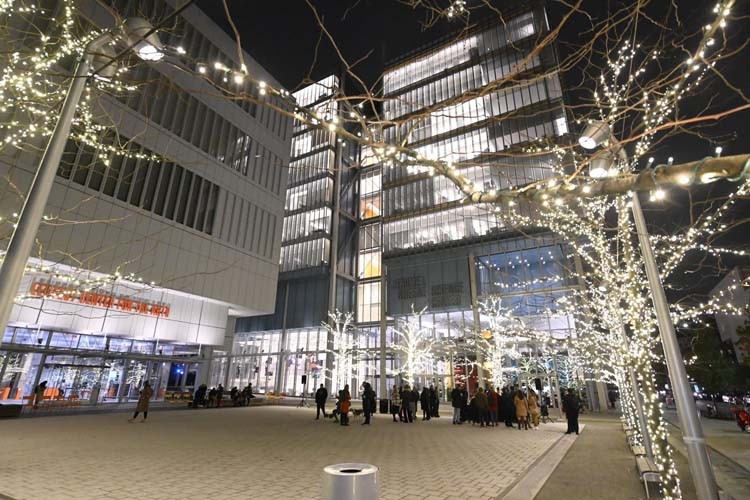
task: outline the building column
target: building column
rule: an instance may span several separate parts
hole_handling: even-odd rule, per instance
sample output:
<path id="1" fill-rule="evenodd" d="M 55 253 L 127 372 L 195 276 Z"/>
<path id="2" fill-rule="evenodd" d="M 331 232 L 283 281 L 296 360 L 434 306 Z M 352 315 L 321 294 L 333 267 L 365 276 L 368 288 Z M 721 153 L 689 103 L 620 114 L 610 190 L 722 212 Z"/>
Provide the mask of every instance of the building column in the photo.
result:
<path id="1" fill-rule="evenodd" d="M 386 302 L 387 298 L 386 289 L 387 285 L 386 276 L 386 267 L 382 262 L 382 256 L 381 259 L 380 297 L 380 328 L 379 369 L 380 374 L 379 393 L 381 399 L 389 399 L 387 388 L 387 334 L 387 325 Z"/>
<path id="2" fill-rule="evenodd" d="M 275 378 L 273 392 L 283 392 L 282 390 L 286 373 L 286 347 L 288 343 L 287 338 L 288 337 L 287 330 L 288 297 L 289 293 L 289 284 L 288 280 L 285 284 L 284 299 L 282 311 L 282 330 L 280 344 L 280 351 L 277 363 L 276 377 Z"/>
<path id="3" fill-rule="evenodd" d="M 128 359 L 124 359 L 122 372 L 118 389 L 117 398 L 117 403 L 122 403 L 123 399 L 128 395 L 125 392 L 125 387 L 127 379 L 127 376 L 131 362 L 132 361 Z"/>
<path id="4" fill-rule="evenodd" d="M 478 305 L 475 265 L 475 258 L 472 252 L 468 257 L 471 307 L 472 307 L 474 323 L 473 329 L 475 341 L 480 334 L 480 317 Z M 481 351 L 477 348 L 476 355 L 478 386 L 484 389 L 485 385 L 483 366 L 483 357 Z"/>

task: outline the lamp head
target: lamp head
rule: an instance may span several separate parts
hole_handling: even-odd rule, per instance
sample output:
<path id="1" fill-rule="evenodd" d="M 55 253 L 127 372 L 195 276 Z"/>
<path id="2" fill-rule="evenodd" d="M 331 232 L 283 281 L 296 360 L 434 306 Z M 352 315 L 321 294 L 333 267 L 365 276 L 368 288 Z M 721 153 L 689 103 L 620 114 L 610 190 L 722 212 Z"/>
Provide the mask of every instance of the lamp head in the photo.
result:
<path id="1" fill-rule="evenodd" d="M 117 68 L 117 63 L 112 61 L 116 56 L 115 50 L 111 45 L 107 43 L 95 50 L 91 64 L 91 69 L 94 73 L 94 77 L 100 80 L 107 81 L 111 81 L 115 76 Z"/>
<path id="2" fill-rule="evenodd" d="M 593 149 L 606 141 L 610 137 L 611 131 L 609 126 L 606 122 L 598 121 L 593 121 L 587 125 L 584 131 L 579 138 L 579 144 L 586 149 Z"/>
<path id="3" fill-rule="evenodd" d="M 611 171 L 616 166 L 613 154 L 608 151 L 601 153 L 591 160 L 589 170 L 589 176 L 592 178 L 604 178 L 609 176 Z"/>
<path id="4" fill-rule="evenodd" d="M 148 21 L 140 17 L 132 17 L 125 20 L 122 28 L 128 42 L 132 47 L 136 54 L 142 59 L 148 61 L 158 61 L 164 57 L 163 46 L 152 26 Z"/>

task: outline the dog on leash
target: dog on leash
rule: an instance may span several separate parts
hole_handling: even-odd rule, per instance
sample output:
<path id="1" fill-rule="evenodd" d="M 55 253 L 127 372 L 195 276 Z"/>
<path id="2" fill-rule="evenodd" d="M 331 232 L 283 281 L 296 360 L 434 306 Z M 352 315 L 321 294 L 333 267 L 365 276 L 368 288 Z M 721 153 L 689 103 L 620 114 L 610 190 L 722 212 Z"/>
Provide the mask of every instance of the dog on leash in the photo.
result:
<path id="1" fill-rule="evenodd" d="M 354 422 L 358 421 L 363 414 L 363 409 L 351 409 L 353 423 Z M 332 419 L 336 422 L 339 422 L 340 411 L 338 409 L 334 409 L 331 413 L 328 414 L 326 418 Z"/>

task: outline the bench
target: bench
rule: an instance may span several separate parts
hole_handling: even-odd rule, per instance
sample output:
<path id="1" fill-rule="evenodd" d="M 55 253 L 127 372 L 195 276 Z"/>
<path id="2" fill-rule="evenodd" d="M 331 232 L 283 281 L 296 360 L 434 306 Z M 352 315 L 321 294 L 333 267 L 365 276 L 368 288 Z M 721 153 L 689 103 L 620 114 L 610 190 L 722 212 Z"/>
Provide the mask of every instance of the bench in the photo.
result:
<path id="1" fill-rule="evenodd" d="M 644 446 L 632 444 L 634 445 L 631 445 L 631 450 L 635 456 L 645 456 L 646 454 Z"/>
<path id="2" fill-rule="evenodd" d="M 660 482 L 660 473 L 652 459 L 645 456 L 640 455 L 635 457 L 637 467 L 641 481 L 643 482 L 647 498 L 650 498 L 648 486 L 648 482 Z"/>

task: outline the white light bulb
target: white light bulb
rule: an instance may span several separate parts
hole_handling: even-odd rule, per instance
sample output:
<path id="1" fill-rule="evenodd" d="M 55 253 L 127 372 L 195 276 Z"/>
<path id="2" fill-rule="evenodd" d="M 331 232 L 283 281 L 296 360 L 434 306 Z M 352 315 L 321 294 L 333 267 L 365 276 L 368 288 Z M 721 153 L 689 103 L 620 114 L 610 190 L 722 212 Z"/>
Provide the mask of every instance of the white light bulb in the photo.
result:
<path id="1" fill-rule="evenodd" d="M 680 174 L 677 179 L 678 183 L 682 185 L 686 185 L 690 184 L 691 179 L 690 175 L 686 174 Z"/>
<path id="2" fill-rule="evenodd" d="M 715 154 L 718 156 L 720 156 L 723 150 L 724 149 L 720 146 L 717 146 L 715 149 Z"/>

